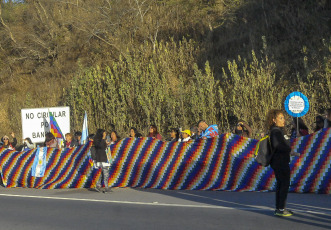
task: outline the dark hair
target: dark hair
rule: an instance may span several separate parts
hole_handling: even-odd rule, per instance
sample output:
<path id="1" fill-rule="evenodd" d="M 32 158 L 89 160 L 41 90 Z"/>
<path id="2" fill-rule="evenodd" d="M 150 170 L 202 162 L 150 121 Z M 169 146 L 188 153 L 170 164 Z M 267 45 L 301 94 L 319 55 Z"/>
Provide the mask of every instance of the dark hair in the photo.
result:
<path id="1" fill-rule="evenodd" d="M 174 131 L 176 134 L 176 138 L 175 138 L 177 142 L 179 140 L 179 136 L 180 134 L 178 129 L 176 128 L 172 128 L 171 127 L 170 132 Z"/>
<path id="2" fill-rule="evenodd" d="M 198 131 L 198 127 L 196 126 L 192 126 L 190 129 L 191 132 L 193 133 L 197 133 Z"/>
<path id="3" fill-rule="evenodd" d="M 278 109 L 273 109 L 269 111 L 266 118 L 265 126 L 266 130 L 270 130 L 274 125 L 275 127 L 275 124 L 273 120 L 276 119 L 279 114 L 284 114 L 282 110 Z"/>
<path id="4" fill-rule="evenodd" d="M 156 125 L 152 125 L 149 127 L 153 129 L 153 131 L 152 136 L 155 137 L 156 137 L 158 133 Z M 148 136 L 151 134 L 150 131 Z"/>
<path id="5" fill-rule="evenodd" d="M 323 116 L 319 115 L 318 114 L 315 118 L 315 122 L 316 124 L 314 130 L 314 132 L 316 132 L 323 128 L 324 126 L 324 120 Z M 318 123 L 320 122 L 321 124 L 322 122 L 322 126 L 319 126 Z M 318 119 L 319 121 L 319 122 L 317 122 Z"/>
<path id="6" fill-rule="evenodd" d="M 118 131 L 113 130 L 111 133 L 112 134 L 113 132 L 116 136 L 118 141 L 120 138 L 117 132 Z"/>
<path id="7" fill-rule="evenodd" d="M 106 131 L 103 129 L 98 129 L 95 135 L 93 140 L 95 145 L 97 142 L 97 144 L 100 143 L 103 138 L 103 133 Z"/>
<path id="8" fill-rule="evenodd" d="M 135 136 L 136 138 L 138 133 L 138 132 L 136 128 L 135 127 L 131 127 L 130 130 L 134 130 Z M 131 133 L 130 136 L 131 138 Z"/>
<path id="9" fill-rule="evenodd" d="M 95 134 L 90 134 L 88 137 L 88 139 L 94 139 Z"/>
<path id="10" fill-rule="evenodd" d="M 1 142 L 4 142 L 4 138 L 5 136 L 1 138 Z M 10 143 L 9 136 L 8 138 L 8 143 Z"/>
<path id="11" fill-rule="evenodd" d="M 51 132 L 47 132 L 49 133 L 46 133 L 45 138 L 45 143 L 46 143 L 56 138 L 55 137 Z"/>
<path id="12" fill-rule="evenodd" d="M 30 138 L 28 137 L 23 140 L 27 140 L 29 144 L 33 144 Z"/>
<path id="13" fill-rule="evenodd" d="M 299 129 L 303 129 L 308 130 L 308 128 L 305 124 L 302 118 L 300 116 L 299 118 L 293 118 L 293 121 L 296 125 L 297 123 L 297 119 L 298 119 Z"/>
<path id="14" fill-rule="evenodd" d="M 315 118 L 315 122 L 317 120 L 321 120 L 319 121 L 324 122 L 324 120 L 323 116 L 319 115 L 318 114 Z"/>
<path id="15" fill-rule="evenodd" d="M 82 132 L 78 131 L 76 131 L 74 135 L 77 136 L 82 136 Z"/>

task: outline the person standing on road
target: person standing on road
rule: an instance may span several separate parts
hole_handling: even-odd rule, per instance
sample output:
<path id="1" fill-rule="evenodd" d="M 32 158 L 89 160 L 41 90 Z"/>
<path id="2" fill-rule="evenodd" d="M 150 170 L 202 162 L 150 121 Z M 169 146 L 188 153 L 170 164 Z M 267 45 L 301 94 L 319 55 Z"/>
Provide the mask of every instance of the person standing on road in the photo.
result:
<path id="1" fill-rule="evenodd" d="M 272 147 L 274 153 L 270 163 L 271 167 L 274 171 L 276 179 L 276 209 L 273 215 L 282 216 L 289 216 L 293 215 L 293 212 L 285 208 L 286 204 L 287 196 L 290 184 L 290 168 L 289 164 L 290 160 L 291 147 L 284 137 L 284 133 L 283 129 L 285 125 L 285 118 L 283 112 L 280 110 L 269 110 L 266 121 L 266 127 L 270 134 L 271 147 Z"/>
<path id="2" fill-rule="evenodd" d="M 96 184 L 95 190 L 99 192 L 101 192 L 101 180 L 103 176 L 104 186 L 105 184 L 105 190 L 102 192 L 106 193 L 110 191 L 109 186 L 108 188 L 109 171 L 110 163 L 108 163 L 107 155 L 106 154 L 106 150 L 108 144 L 110 144 L 106 142 L 106 138 L 107 134 L 105 130 L 101 129 L 98 129 L 95 135 L 93 143 L 95 148 L 96 166 L 101 169 L 101 174 Z"/>

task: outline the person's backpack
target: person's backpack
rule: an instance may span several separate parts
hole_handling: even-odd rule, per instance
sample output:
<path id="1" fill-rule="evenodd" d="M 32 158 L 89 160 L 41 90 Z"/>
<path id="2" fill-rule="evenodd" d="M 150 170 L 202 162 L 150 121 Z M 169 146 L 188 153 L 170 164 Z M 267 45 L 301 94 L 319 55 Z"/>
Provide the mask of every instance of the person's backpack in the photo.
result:
<path id="1" fill-rule="evenodd" d="M 272 150 L 270 136 L 268 135 L 264 136 L 266 137 L 261 138 L 258 142 L 256 146 L 255 153 L 255 160 L 261 165 L 265 167 L 266 167 L 269 165 L 273 155 L 274 151 Z"/>

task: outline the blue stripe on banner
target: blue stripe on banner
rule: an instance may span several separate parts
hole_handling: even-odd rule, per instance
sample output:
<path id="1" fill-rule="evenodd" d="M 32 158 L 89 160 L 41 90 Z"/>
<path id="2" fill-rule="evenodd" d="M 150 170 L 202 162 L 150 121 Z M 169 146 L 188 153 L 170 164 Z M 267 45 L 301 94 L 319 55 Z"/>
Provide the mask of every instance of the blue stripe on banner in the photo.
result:
<path id="1" fill-rule="evenodd" d="M 165 171 L 164 176 L 160 183 L 160 186 L 161 188 L 165 186 L 166 183 L 169 179 L 168 187 L 165 189 L 169 189 L 172 182 L 172 178 L 170 178 L 172 170 L 173 169 L 177 159 L 179 158 L 180 153 L 181 153 L 184 146 L 184 144 L 178 142 L 178 147 L 174 150 L 174 154 L 173 156 L 169 162 L 169 164 L 166 170 Z M 171 144 L 175 144 L 177 143 L 173 143 Z"/>
<path id="2" fill-rule="evenodd" d="M 36 169 L 39 161 L 39 157 L 40 147 L 37 147 L 37 150 L 35 154 L 34 162 L 32 167 L 32 171 L 31 175 L 35 177 L 36 177 L 36 172 L 37 174 Z"/>
<path id="3" fill-rule="evenodd" d="M 116 161 L 118 167 L 123 164 L 123 167 L 120 168 L 125 168 L 126 165 L 127 167 L 128 158 L 129 160 L 130 153 L 128 153 L 126 157 L 122 160 L 124 162 L 118 162 L 121 160 L 122 156 L 119 157 L 117 163 Z M 121 183 L 125 175 L 125 170 L 121 170 L 121 171 L 114 186 L 119 186 Z M 126 138 L 128 139 L 123 140 L 123 144 L 121 146 L 118 151 L 120 152 L 124 152 L 124 150 L 127 146 L 129 141 L 130 141 L 130 138 Z M 130 147 L 131 149 L 131 146 Z"/>
<path id="4" fill-rule="evenodd" d="M 182 189 L 187 189 L 190 184 L 190 183 L 194 177 L 194 173 L 193 173 L 196 166 L 200 158 L 196 160 L 198 161 L 193 162 L 191 168 L 189 172 L 188 170 L 188 174 L 182 185 Z M 192 154 L 192 158 L 193 157 L 199 146 L 199 140 L 195 140 L 192 144 L 191 150 Z M 193 161 L 193 159 L 191 159 L 187 158 L 188 161 Z"/>
<path id="5" fill-rule="evenodd" d="M 205 143 L 204 147 L 202 151 L 201 157 L 196 166 L 197 166 L 194 171 L 195 171 L 195 176 L 197 180 L 201 180 L 200 181 L 196 181 L 195 185 L 193 188 L 193 190 L 199 190 L 203 188 L 204 184 L 205 173 L 206 167 L 208 167 L 206 163 L 207 163 L 207 159 L 210 152 L 209 152 L 213 142 L 211 138 L 204 140 Z M 201 143 L 204 141 L 200 139 Z M 219 138 L 220 141 L 220 137 L 216 137 Z M 214 154 L 213 152 L 212 154 Z"/>
<path id="6" fill-rule="evenodd" d="M 163 142 L 158 140 L 157 139 L 157 144 L 151 153 L 152 153 L 150 160 L 149 162 L 148 160 L 147 166 L 146 168 L 150 169 L 146 171 L 144 183 L 142 184 L 145 184 L 145 187 L 149 187 L 153 184 L 153 180 L 155 177 L 155 171 L 156 173 L 155 166 L 159 163 L 157 160 L 158 158 L 156 157 L 160 154 L 160 150 L 162 146 Z"/>
<path id="7" fill-rule="evenodd" d="M 172 154 L 173 152 L 173 157 L 170 158 L 168 165 L 164 171 L 164 173 L 159 180 L 158 184 L 156 188 L 162 189 L 161 188 L 163 187 L 167 180 L 170 172 L 170 166 L 176 158 L 177 155 L 178 157 L 179 149 L 181 149 L 183 147 L 182 143 L 178 142 L 170 142 L 167 149 L 169 149 L 169 151 L 166 155 L 165 153 L 161 161 L 161 163 L 158 168 L 159 169 L 161 169 L 164 165 L 171 153 Z"/>

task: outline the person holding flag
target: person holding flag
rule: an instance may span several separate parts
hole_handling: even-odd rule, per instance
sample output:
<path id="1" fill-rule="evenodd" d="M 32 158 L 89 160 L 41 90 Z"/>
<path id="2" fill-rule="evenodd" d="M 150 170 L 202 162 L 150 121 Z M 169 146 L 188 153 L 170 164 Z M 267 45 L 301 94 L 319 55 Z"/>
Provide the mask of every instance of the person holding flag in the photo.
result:
<path id="1" fill-rule="evenodd" d="M 52 143 L 51 145 L 54 146 L 56 145 L 53 142 L 55 141 L 57 142 L 56 147 L 56 148 L 60 147 L 62 142 L 63 142 L 64 136 L 62 133 L 60 128 L 55 118 L 51 112 L 49 112 L 50 123 L 50 132 L 53 136 L 53 137 L 50 135 L 49 134 L 48 137 L 46 133 L 46 140 L 48 139 L 48 142 L 52 141 Z M 46 141 L 45 142 L 45 143 L 47 147 Z M 55 137 L 54 138 L 54 139 L 51 138 Z"/>

